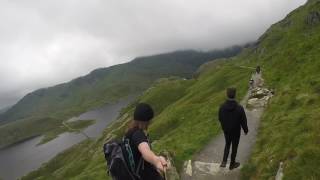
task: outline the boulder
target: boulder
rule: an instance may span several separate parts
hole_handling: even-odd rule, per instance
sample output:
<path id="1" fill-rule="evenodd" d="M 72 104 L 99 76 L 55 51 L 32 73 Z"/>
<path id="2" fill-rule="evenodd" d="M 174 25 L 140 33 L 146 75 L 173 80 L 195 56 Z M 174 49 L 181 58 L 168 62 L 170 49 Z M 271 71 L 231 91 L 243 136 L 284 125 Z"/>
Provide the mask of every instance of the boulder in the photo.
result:
<path id="1" fill-rule="evenodd" d="M 260 99 L 266 96 L 271 96 L 272 94 L 268 89 L 264 88 L 256 88 L 252 89 L 250 93 L 250 98 L 249 96 L 250 100 L 252 98 L 256 98 Z"/>
<path id="2" fill-rule="evenodd" d="M 265 107 L 268 103 L 268 102 L 273 95 L 274 93 L 271 91 L 265 88 L 255 88 L 250 91 L 250 93 L 249 98 L 247 104 L 247 108 L 258 108 Z"/>

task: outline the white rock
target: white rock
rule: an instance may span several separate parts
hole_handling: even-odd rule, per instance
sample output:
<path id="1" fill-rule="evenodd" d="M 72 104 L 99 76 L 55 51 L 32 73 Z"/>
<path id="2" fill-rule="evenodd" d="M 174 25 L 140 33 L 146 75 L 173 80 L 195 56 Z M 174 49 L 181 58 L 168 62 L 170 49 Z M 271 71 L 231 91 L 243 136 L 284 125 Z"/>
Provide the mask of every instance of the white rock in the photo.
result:
<path id="1" fill-rule="evenodd" d="M 195 161 L 194 164 L 194 171 L 212 175 L 225 174 L 232 172 L 227 168 L 221 168 L 219 163 L 210 163 L 198 161 Z M 226 167 L 229 167 L 229 164 L 227 164 Z M 240 167 L 237 169 L 241 169 L 241 165 Z M 235 171 L 234 169 L 233 171 Z"/>
<path id="2" fill-rule="evenodd" d="M 189 160 L 186 167 L 186 174 L 190 176 L 192 176 L 192 165 L 191 160 Z"/>
<path id="3" fill-rule="evenodd" d="M 276 175 L 275 180 L 282 180 L 283 178 L 283 162 L 280 162 L 279 168 Z"/>

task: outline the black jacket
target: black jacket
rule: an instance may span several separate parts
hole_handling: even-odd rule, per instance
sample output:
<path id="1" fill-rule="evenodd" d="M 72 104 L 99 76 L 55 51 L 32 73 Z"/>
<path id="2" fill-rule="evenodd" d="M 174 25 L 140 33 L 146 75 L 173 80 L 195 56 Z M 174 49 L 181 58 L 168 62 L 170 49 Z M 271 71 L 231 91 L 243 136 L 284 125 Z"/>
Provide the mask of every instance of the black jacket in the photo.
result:
<path id="1" fill-rule="evenodd" d="M 247 132 L 248 134 L 247 120 L 245 112 L 243 107 L 240 105 L 234 100 L 228 100 L 220 106 L 219 113 L 219 120 L 221 124 L 222 128 L 225 133 L 231 134 L 240 135 L 241 130 L 241 126 L 246 134 Z"/>

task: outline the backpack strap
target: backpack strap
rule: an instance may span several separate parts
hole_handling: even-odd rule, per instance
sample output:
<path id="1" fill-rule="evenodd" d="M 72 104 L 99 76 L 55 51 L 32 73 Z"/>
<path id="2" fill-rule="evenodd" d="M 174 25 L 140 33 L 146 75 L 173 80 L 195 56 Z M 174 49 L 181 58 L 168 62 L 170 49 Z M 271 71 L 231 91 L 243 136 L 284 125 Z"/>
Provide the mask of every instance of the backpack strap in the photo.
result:
<path id="1" fill-rule="evenodd" d="M 141 178 L 139 174 L 140 170 L 143 169 L 144 169 L 144 160 L 142 156 L 142 154 L 137 165 L 136 167 L 136 163 L 135 163 L 132 151 L 130 144 L 130 139 L 125 136 L 124 136 L 122 140 L 125 147 L 125 149 L 128 155 L 129 167 L 131 171 L 138 180 L 142 179 Z M 147 138 L 149 147 L 151 148 L 151 145 L 148 134 L 147 136 L 146 134 Z M 134 133 L 133 131 L 132 133 Z"/>
<path id="2" fill-rule="evenodd" d="M 129 144 L 130 140 L 129 139 L 124 137 L 123 140 L 123 144 L 124 142 L 125 149 L 128 155 L 129 166 L 132 172 L 135 172 L 135 163 L 131 147 L 130 146 L 130 142 Z"/>
<path id="3" fill-rule="evenodd" d="M 137 180 L 141 180 L 141 178 L 140 174 L 139 174 L 141 169 L 144 169 L 144 160 L 142 156 L 141 156 L 139 160 L 138 166 L 137 167 L 133 173 Z"/>
<path id="4" fill-rule="evenodd" d="M 142 156 L 141 157 L 138 164 L 137 169 L 136 167 L 135 175 L 140 179 L 139 171 L 142 169 L 140 168 L 144 169 L 143 165 L 144 167 L 144 160 Z"/>
<path id="5" fill-rule="evenodd" d="M 124 142 L 125 149 L 128 155 L 129 167 L 129 168 L 136 178 L 141 179 L 140 175 L 139 174 L 139 170 L 140 172 L 141 168 L 144 164 L 144 160 L 142 156 L 140 157 L 139 161 L 138 166 L 136 166 L 133 155 L 132 150 L 130 146 L 130 141 L 129 139 L 124 137 L 123 140 L 123 144 Z"/>

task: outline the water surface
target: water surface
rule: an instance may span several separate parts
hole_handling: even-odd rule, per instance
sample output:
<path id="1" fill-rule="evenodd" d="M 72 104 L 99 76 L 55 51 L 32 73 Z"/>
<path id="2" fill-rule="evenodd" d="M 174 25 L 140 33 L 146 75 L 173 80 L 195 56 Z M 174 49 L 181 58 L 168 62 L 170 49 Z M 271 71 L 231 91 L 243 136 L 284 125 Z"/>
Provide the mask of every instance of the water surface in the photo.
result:
<path id="1" fill-rule="evenodd" d="M 0 149 L 0 179 L 7 180 L 13 180 L 18 178 L 30 172 L 39 168 L 43 163 L 47 162 L 54 157 L 60 152 L 84 140 L 85 136 L 80 133 L 63 133 L 53 140 L 45 144 L 36 146 L 41 140 L 42 137 L 37 137 L 24 141 L 3 149 Z M 97 109 L 84 113 L 77 117 L 72 118 L 68 121 L 95 119 L 96 123 L 86 128 L 84 131 L 88 136 L 93 138 L 97 137 L 102 134 L 103 131 L 107 125 L 118 117 L 120 110 L 128 104 L 135 97 L 129 97 L 129 98 L 121 100 L 118 102 L 113 104 L 109 104 Z"/>

